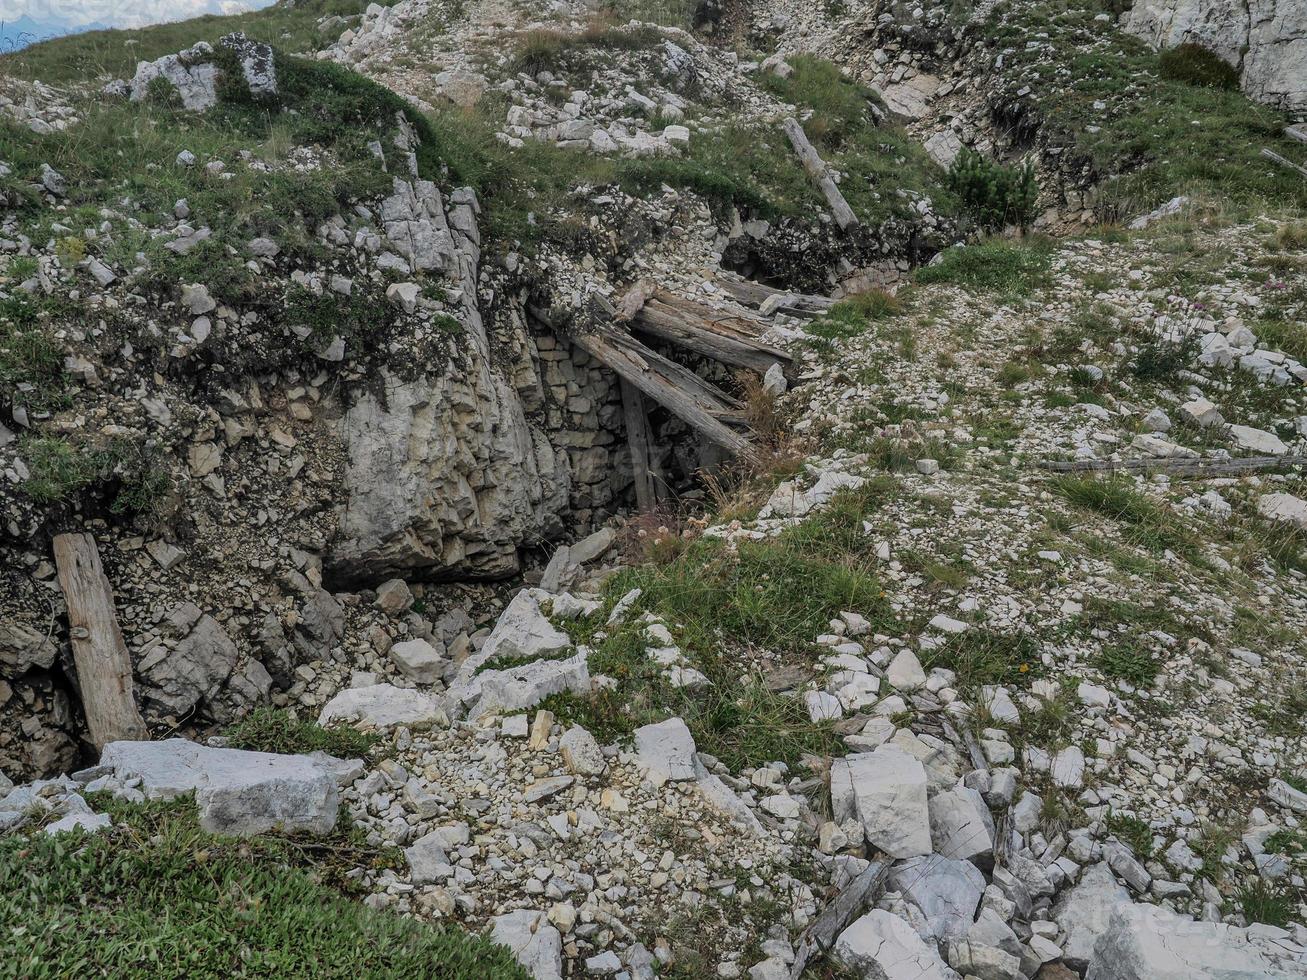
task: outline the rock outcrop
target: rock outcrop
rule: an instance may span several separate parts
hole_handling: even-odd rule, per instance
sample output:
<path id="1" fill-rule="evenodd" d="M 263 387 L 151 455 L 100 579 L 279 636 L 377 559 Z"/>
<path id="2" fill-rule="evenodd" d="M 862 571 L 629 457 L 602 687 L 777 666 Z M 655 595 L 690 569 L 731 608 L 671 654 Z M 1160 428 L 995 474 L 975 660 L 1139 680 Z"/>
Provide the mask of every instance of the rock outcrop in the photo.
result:
<path id="1" fill-rule="evenodd" d="M 1243 90 L 1253 99 L 1271 104 L 1300 117 L 1307 116 L 1307 7 L 1295 0 L 1138 0 L 1122 19 L 1126 29 L 1158 47 L 1171 47 L 1190 42 L 1214 52 L 1239 71 Z"/>

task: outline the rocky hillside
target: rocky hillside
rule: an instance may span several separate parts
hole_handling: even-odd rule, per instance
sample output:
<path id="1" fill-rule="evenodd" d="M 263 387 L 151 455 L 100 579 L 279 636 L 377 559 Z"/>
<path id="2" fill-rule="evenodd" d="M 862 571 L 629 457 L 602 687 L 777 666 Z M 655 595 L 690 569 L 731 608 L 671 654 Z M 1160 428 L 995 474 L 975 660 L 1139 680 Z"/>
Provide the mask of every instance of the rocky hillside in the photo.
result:
<path id="1" fill-rule="evenodd" d="M 496 0 L 284 0 L 263 12 L 52 41 L 0 59 L 0 880 L 0 909 L 23 976 L 158 969 L 161 975 L 371 975 L 1113 980 L 1307 976 L 1307 659 L 1307 486 L 1307 150 L 1295 113 L 1293 17 L 1248 9 L 1237 53 L 1214 13 L 1069 0 L 1028 3 L 501 3 Z"/>

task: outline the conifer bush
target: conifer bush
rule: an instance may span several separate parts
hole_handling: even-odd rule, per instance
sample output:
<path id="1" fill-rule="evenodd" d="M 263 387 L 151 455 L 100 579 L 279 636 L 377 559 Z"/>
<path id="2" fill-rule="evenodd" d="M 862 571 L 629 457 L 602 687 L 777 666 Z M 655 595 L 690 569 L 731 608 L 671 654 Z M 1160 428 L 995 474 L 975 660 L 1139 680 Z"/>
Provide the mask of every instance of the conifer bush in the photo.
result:
<path id="1" fill-rule="evenodd" d="M 981 230 L 994 231 L 1016 223 L 1025 231 L 1034 217 L 1038 190 L 1033 161 L 1017 166 L 1008 166 L 988 158 L 969 148 L 963 148 L 947 174 L 947 186 L 960 200 L 964 209 Z"/>

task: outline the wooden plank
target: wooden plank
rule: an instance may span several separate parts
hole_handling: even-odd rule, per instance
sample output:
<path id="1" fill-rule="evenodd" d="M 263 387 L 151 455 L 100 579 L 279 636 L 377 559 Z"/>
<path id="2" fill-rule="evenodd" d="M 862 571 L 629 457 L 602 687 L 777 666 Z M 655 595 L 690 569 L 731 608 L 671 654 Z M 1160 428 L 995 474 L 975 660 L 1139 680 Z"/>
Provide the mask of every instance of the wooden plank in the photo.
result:
<path id="1" fill-rule="evenodd" d="M 110 741 L 148 739 L 148 732 L 134 701 L 131 661 L 116 617 L 111 586 L 103 571 L 95 540 L 91 534 L 66 533 L 55 537 L 53 544 L 59 582 L 65 599 L 77 677 L 91 741 L 100 750 Z"/>
<path id="2" fill-rule="evenodd" d="M 749 337 L 729 316 L 718 314 L 718 319 L 710 320 L 695 311 L 655 297 L 648 300 L 632 320 L 632 328 L 640 332 L 725 364 L 750 370 L 763 374 L 776 363 L 786 368 L 791 362 L 789 355 Z M 710 308 L 700 308 L 711 314 Z"/>
<path id="3" fill-rule="evenodd" d="M 703 404 L 701 391 L 689 391 L 673 382 L 660 368 L 666 366 L 658 362 L 672 363 L 645 348 L 642 354 L 635 349 L 643 346 L 632 338 L 607 337 L 596 334 L 568 334 L 568 339 L 629 382 L 644 395 L 666 408 L 710 441 L 734 453 L 751 455 L 752 451 L 745 437 L 731 429 Z M 710 387 L 699 379 L 704 388 Z"/>
<path id="4" fill-rule="evenodd" d="M 1286 168 L 1294 171 L 1307 179 L 1307 169 L 1294 163 L 1281 155 L 1267 148 L 1261 149 L 1261 155 Z"/>
<path id="5" fill-rule="evenodd" d="M 790 980 L 798 980 L 814 957 L 824 954 L 831 948 L 841 932 L 879 898 L 884 889 L 891 867 L 890 860 L 882 858 L 874 861 L 856 878 L 839 893 L 831 904 L 824 909 L 803 933 L 796 947 L 796 956 L 790 970 Z"/>
<path id="6" fill-rule="evenodd" d="M 1157 472 L 1177 476 L 1217 477 L 1307 465 L 1307 455 L 1283 455 L 1236 458 L 1232 459 L 1167 458 L 1125 460 L 1042 460 L 1037 463 L 1039 468 L 1057 473 Z"/>
<path id="7" fill-rule="evenodd" d="M 1307 143 L 1307 123 L 1300 123 L 1288 126 L 1284 130 L 1284 135 L 1290 139 L 1303 143 Z"/>
<path id="8" fill-rule="evenodd" d="M 815 319 L 829 311 L 836 301 L 828 297 L 784 291 L 748 280 L 721 279 L 716 281 L 716 285 L 738 302 L 758 308 L 768 305 L 772 312 L 781 312 L 798 318 Z"/>
<path id="9" fill-rule="evenodd" d="M 839 227 L 844 231 L 859 224 L 858 219 L 839 190 L 828 167 L 811 144 L 798 121 L 791 116 L 784 121 L 783 128 L 807 173 L 825 198 Z"/>
<path id="10" fill-rule="evenodd" d="M 637 338 L 625 333 L 604 334 L 606 340 L 667 380 L 690 396 L 707 412 L 721 421 L 744 424 L 742 405 L 739 400 L 726 393 L 687 367 L 649 348 Z"/>
<path id="11" fill-rule="evenodd" d="M 637 388 L 624 378 L 619 378 L 624 417 L 632 463 L 638 509 L 644 514 L 655 510 L 658 500 L 657 488 L 650 465 L 650 437 L 647 413 L 643 396 Z"/>

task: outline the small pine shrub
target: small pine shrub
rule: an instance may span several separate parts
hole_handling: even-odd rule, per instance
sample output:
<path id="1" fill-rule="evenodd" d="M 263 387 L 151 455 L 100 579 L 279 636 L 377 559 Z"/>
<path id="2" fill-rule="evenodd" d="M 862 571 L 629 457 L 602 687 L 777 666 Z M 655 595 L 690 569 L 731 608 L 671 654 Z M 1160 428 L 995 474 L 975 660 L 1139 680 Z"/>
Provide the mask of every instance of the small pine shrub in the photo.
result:
<path id="1" fill-rule="evenodd" d="M 1159 71 L 1162 78 L 1195 86 L 1231 90 L 1238 90 L 1239 78 L 1237 70 L 1212 52 L 1196 44 L 1186 43 L 1159 53 Z"/>
<path id="2" fill-rule="evenodd" d="M 963 148 L 951 166 L 947 176 L 947 186 L 959 199 L 976 224 L 984 231 L 995 231 L 1015 223 L 1026 231 L 1034 217 L 1038 191 L 1033 162 L 1029 161 L 1019 166 L 1008 166 L 988 158 L 969 148 Z"/>

